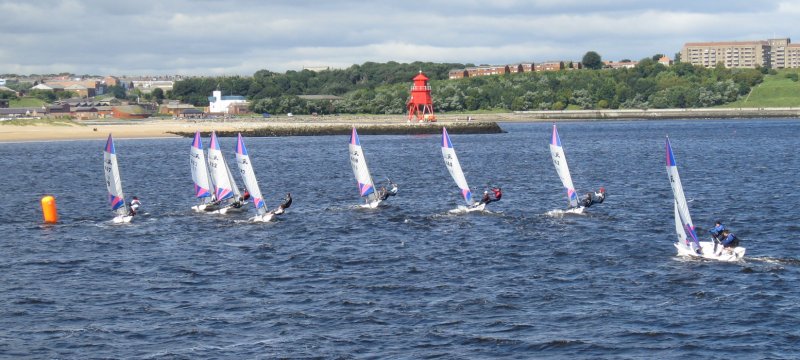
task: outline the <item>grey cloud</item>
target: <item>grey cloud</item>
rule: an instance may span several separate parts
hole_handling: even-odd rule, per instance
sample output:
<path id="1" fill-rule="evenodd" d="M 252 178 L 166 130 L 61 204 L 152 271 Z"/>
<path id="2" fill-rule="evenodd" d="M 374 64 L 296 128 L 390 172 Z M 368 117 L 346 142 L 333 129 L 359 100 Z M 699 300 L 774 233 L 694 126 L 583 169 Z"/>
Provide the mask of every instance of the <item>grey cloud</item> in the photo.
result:
<path id="1" fill-rule="evenodd" d="M 687 41 L 753 40 L 777 36 L 790 36 L 800 8 L 790 2 L 770 1 L 691 1 L 651 2 L 627 0 L 605 0 L 587 1 L 569 0 L 499 1 L 457 0 L 400 2 L 385 0 L 371 1 L 251 0 L 215 1 L 207 0 L 139 1 L 67 0 L 20 1 L 0 0 L 0 11 L 5 18 L 0 23 L 0 72 L 40 73 L 70 71 L 78 73 L 161 74 L 251 74 L 260 69 L 278 71 L 297 70 L 303 66 L 322 65 L 344 67 L 369 61 L 419 61 L 490 63 L 563 59 L 579 60 L 587 50 L 597 51 L 606 59 L 637 59 L 658 53 L 673 54 Z"/>

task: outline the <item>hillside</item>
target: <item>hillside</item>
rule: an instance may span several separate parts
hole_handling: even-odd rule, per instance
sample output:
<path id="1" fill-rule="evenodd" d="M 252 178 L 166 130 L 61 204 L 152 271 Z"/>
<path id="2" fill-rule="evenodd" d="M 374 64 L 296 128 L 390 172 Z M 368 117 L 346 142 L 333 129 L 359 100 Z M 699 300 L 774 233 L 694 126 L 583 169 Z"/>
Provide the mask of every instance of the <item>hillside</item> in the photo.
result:
<path id="1" fill-rule="evenodd" d="M 754 87 L 748 95 L 739 100 L 720 106 L 722 108 L 738 108 L 742 107 L 753 108 L 780 107 L 800 107 L 800 81 L 794 81 L 786 75 L 793 74 L 800 76 L 800 69 L 785 69 L 779 71 L 774 75 L 766 75 L 762 83 Z"/>

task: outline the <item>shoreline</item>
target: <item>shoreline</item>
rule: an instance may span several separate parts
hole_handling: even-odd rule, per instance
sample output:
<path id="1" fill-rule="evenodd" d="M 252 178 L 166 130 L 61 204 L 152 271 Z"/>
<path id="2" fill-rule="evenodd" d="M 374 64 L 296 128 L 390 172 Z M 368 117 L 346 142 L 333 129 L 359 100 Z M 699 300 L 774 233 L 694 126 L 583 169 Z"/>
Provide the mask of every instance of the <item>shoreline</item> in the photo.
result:
<path id="1" fill-rule="evenodd" d="M 224 119 L 168 119 L 152 118 L 140 120 L 106 119 L 75 121 L 69 124 L 57 124 L 39 123 L 35 119 L 31 125 L 9 125 L 0 123 L 0 143 L 71 140 L 83 140 L 106 139 L 109 133 L 120 139 L 147 138 L 178 138 L 199 131 L 206 134 L 215 131 L 222 136 L 235 136 L 239 131 L 248 136 L 295 136 L 340 135 L 348 134 L 351 127 L 356 126 L 361 134 L 431 134 L 441 132 L 441 126 L 447 126 L 450 133 L 498 133 L 503 132 L 498 123 L 509 122 L 598 121 L 638 121 L 680 119 L 692 121 L 733 119 L 774 118 L 800 119 L 800 108 L 752 108 L 748 109 L 680 109 L 602 110 L 531 111 L 502 113 L 458 114 L 437 114 L 437 122 L 429 123 L 408 122 L 406 115 L 360 115 L 316 116 L 306 115 L 289 117 L 281 116 L 265 119 L 260 117 Z"/>

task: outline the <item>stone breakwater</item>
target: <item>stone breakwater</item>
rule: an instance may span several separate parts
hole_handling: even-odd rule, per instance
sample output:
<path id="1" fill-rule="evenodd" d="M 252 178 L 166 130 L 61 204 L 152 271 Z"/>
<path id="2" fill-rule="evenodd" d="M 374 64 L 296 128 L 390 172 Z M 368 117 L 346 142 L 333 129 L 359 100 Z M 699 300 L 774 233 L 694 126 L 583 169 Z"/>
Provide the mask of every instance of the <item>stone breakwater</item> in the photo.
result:
<path id="1" fill-rule="evenodd" d="M 451 123 L 400 123 L 378 124 L 356 124 L 359 135 L 403 135 L 440 134 L 443 127 L 447 127 L 449 134 L 484 134 L 503 133 L 502 128 L 495 122 L 455 122 Z M 248 137 L 310 136 L 339 135 L 350 135 L 353 125 L 347 124 L 297 124 L 293 125 L 273 126 L 266 125 L 249 127 L 245 126 L 237 129 L 221 129 L 215 131 L 218 137 L 235 137 L 239 133 Z M 167 133 L 185 137 L 193 137 L 195 132 L 169 131 Z M 201 131 L 201 136 L 210 136 L 210 131 Z"/>

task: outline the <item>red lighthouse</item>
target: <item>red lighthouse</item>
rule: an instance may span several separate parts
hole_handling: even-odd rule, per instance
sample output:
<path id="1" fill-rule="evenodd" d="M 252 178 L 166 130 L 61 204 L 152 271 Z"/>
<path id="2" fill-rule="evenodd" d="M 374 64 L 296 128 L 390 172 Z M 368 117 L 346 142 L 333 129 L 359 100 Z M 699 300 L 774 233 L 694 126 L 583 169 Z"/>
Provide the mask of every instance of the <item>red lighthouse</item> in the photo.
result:
<path id="1" fill-rule="evenodd" d="M 410 97 L 407 103 L 408 115 L 408 119 L 411 120 L 415 115 L 417 120 L 432 121 L 436 120 L 433 111 L 431 92 L 431 88 L 428 84 L 428 78 L 420 71 L 418 75 L 413 78 L 414 84 L 411 89 Z"/>

